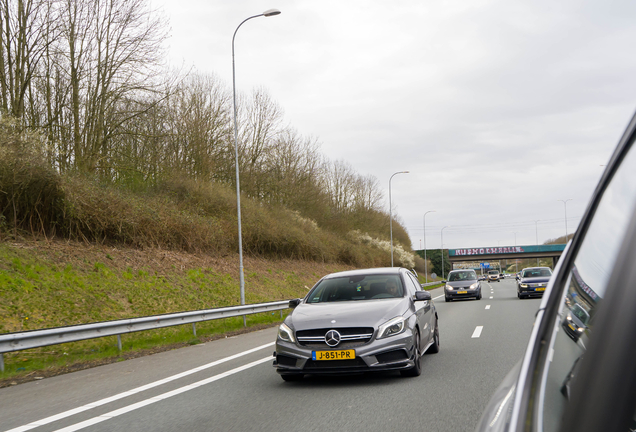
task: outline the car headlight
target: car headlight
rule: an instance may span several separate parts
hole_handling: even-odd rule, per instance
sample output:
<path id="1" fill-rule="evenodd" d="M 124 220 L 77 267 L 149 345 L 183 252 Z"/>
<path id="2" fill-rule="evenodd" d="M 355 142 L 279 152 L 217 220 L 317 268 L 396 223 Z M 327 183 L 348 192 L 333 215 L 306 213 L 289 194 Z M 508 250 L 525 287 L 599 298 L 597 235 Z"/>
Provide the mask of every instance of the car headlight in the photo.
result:
<path id="1" fill-rule="evenodd" d="M 394 318 L 383 324 L 379 327 L 378 334 L 378 339 L 379 339 L 396 335 L 403 333 L 406 327 L 405 324 L 405 318 L 401 316 Z"/>
<path id="2" fill-rule="evenodd" d="M 479 287 L 479 283 L 477 282 L 473 284 L 470 287 L 470 289 L 477 289 Z"/>
<path id="3" fill-rule="evenodd" d="M 570 315 L 567 315 L 566 318 L 568 321 L 572 321 L 572 319 Z"/>
<path id="4" fill-rule="evenodd" d="M 528 284 L 522 284 L 524 283 L 520 284 L 520 287 L 523 288 L 528 288 Z"/>
<path id="5" fill-rule="evenodd" d="M 580 327 L 578 328 L 577 329 L 578 332 L 583 332 L 584 330 L 584 328 Z"/>
<path id="6" fill-rule="evenodd" d="M 293 331 L 284 323 L 282 323 L 279 327 L 278 334 L 278 338 L 279 338 L 284 341 L 295 343 L 295 339 L 293 335 Z"/>
<path id="7" fill-rule="evenodd" d="M 445 285 L 446 290 L 451 291 L 453 290 L 453 287 L 452 286 L 447 284 L 446 287 Z"/>

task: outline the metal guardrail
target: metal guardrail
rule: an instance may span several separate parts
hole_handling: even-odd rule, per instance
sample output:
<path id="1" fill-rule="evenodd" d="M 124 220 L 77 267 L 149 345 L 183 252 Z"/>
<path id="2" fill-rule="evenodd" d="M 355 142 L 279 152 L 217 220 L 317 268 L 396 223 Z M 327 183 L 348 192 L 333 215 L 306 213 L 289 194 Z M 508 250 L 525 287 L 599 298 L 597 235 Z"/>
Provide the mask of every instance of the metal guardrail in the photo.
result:
<path id="1" fill-rule="evenodd" d="M 166 314 L 144 317 L 54 328 L 4 334 L 0 335 L 0 371 L 4 372 L 4 353 L 70 342 L 116 335 L 118 339 L 118 346 L 121 351 L 121 334 L 129 333 L 186 324 L 193 324 L 193 334 L 196 336 L 196 329 L 195 324 L 198 322 L 265 312 L 287 309 L 289 305 L 289 300 L 272 302 L 210 309 Z"/>
<path id="2" fill-rule="evenodd" d="M 421 284 L 422 287 L 426 287 L 435 285 L 439 284 L 443 284 L 442 283 L 441 281 L 436 281 L 432 282 Z"/>

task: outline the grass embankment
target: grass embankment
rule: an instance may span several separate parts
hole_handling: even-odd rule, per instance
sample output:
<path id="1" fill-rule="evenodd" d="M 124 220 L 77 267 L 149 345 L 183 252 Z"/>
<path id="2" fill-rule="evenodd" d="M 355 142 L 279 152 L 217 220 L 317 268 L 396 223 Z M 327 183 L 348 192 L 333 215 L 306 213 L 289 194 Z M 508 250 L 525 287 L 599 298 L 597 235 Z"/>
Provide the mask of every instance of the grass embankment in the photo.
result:
<path id="1" fill-rule="evenodd" d="M 217 258 L 171 251 L 127 249 L 62 242 L 32 242 L 16 244 L 0 243 L 0 333 L 38 329 L 191 310 L 239 305 L 238 262 L 237 258 Z M 195 344 L 224 334 L 243 331 L 243 319 L 239 317 L 197 323 L 195 337 L 189 325 L 122 335 L 123 352 L 118 352 L 115 336 L 4 354 L 5 372 L 0 374 L 0 386 L 110 362 L 187 344 Z M 315 282 L 325 274 L 350 268 L 344 265 L 294 260 L 268 260 L 245 257 L 246 304 L 302 297 Z M 248 327 L 255 328 L 274 325 L 281 320 L 280 312 L 246 316 Z"/>

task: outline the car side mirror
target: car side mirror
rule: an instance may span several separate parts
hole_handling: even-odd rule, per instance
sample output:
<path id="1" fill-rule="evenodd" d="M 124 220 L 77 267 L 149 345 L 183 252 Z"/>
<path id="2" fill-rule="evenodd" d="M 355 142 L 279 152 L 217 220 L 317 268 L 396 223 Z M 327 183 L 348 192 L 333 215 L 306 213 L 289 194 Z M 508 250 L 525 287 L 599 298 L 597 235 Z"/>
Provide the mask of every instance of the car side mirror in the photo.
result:
<path id="1" fill-rule="evenodd" d="M 432 298 L 430 292 L 426 291 L 416 291 L 415 296 L 415 301 L 422 301 L 431 300 Z"/>
<path id="2" fill-rule="evenodd" d="M 297 299 L 290 300 L 289 303 L 289 307 L 293 309 L 294 308 L 298 306 L 301 302 L 302 300 L 299 298 L 295 298 Z"/>

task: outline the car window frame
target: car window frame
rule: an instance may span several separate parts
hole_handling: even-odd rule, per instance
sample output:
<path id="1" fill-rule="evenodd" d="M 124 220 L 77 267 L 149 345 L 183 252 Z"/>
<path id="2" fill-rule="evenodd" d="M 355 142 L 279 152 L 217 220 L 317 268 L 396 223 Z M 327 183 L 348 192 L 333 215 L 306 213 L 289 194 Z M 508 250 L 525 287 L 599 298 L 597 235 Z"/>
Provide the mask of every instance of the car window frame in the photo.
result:
<path id="1" fill-rule="evenodd" d="M 541 415 L 540 396 L 541 383 L 549 353 L 550 343 L 554 329 L 554 323 L 558 316 L 561 305 L 560 299 L 565 288 L 573 264 L 604 194 L 628 152 L 635 151 L 634 144 L 636 140 L 636 113 L 631 119 L 608 163 L 606 168 L 593 194 L 576 232 L 564 251 L 555 268 L 546 293 L 536 313 L 537 317 L 526 355 L 523 360 L 515 395 L 514 405 L 510 422 L 511 430 L 521 431 L 534 430 L 540 430 Z M 521 407 L 533 406 L 533 411 L 522 411 Z"/>

